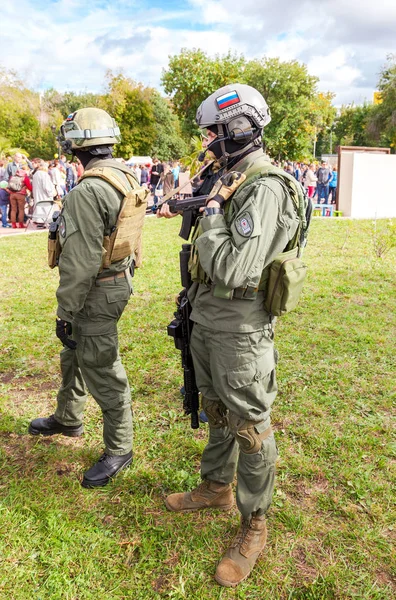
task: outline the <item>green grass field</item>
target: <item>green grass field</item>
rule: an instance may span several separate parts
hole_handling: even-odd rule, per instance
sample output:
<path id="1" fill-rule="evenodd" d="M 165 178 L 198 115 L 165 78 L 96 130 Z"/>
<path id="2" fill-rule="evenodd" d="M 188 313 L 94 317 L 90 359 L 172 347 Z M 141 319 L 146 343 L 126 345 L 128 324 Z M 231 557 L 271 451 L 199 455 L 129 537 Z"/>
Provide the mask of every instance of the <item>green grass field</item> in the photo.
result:
<path id="1" fill-rule="evenodd" d="M 163 498 L 170 492 L 191 489 L 199 480 L 199 463 L 207 432 L 205 425 L 193 433 L 181 411 L 181 360 L 165 330 L 174 310 L 174 297 L 179 290 L 178 253 L 181 242 L 177 235 L 180 220 L 146 219 L 144 241 L 144 265 L 134 279 L 135 293 L 120 322 L 120 348 L 131 384 L 134 415 L 134 464 L 103 490 L 84 490 L 80 485 L 82 474 L 102 452 L 101 414 L 91 397 L 85 412 L 85 435 L 78 439 L 62 437 L 38 438 L 26 434 L 30 419 L 52 414 L 60 381 L 58 353 L 61 347 L 54 334 L 55 296 L 58 274 L 46 267 L 46 234 L 11 236 L 0 240 L 0 592 L 1 600 L 172 599 L 286 599 L 290 600 L 355 599 L 379 600 L 395 598 L 395 444 L 393 435 L 395 394 L 395 250 L 379 258 L 375 250 L 372 221 L 314 219 L 305 256 L 310 271 L 303 298 L 295 312 L 278 320 L 276 344 L 281 356 L 278 371 L 280 391 L 273 410 L 273 422 L 280 454 L 274 502 L 268 515 L 269 543 L 250 578 L 233 591 L 219 587 L 213 579 L 216 564 L 236 530 L 238 519 L 236 508 L 230 513 L 171 514 L 166 511 Z M 389 223 L 382 221 L 376 227 L 386 229 Z"/>

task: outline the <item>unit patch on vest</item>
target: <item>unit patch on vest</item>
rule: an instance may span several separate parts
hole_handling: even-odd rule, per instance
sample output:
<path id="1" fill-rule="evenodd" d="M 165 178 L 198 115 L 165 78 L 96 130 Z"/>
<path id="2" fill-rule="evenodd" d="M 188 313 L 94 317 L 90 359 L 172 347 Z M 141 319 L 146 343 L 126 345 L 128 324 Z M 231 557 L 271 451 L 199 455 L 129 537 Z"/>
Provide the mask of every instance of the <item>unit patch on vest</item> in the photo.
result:
<path id="1" fill-rule="evenodd" d="M 236 221 L 235 226 L 239 234 L 244 237 L 250 237 L 253 231 L 254 225 L 250 214 L 246 212 L 241 215 Z"/>
<path id="2" fill-rule="evenodd" d="M 60 217 L 59 228 L 59 233 L 64 239 L 66 236 L 66 225 L 65 220 L 63 216 Z"/>

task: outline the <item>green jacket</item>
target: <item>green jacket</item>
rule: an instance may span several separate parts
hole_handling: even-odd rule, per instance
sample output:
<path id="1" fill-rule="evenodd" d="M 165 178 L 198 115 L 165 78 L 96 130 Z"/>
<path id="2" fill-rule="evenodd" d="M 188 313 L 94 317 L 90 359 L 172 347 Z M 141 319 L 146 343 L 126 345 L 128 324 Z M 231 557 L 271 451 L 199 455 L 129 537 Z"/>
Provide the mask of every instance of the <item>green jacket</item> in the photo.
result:
<path id="1" fill-rule="evenodd" d="M 215 215 L 201 218 L 200 222 L 202 233 L 195 242 L 198 251 L 200 264 L 211 280 L 212 284 L 194 283 L 189 291 L 189 298 L 193 308 L 191 316 L 192 320 L 205 326 L 219 331 L 246 332 L 257 331 L 269 322 L 268 314 L 264 309 L 265 290 L 257 292 L 252 300 L 234 297 L 230 300 L 216 296 L 216 284 L 220 287 L 232 290 L 239 288 L 255 288 L 262 287 L 264 270 L 285 248 L 298 228 L 299 220 L 294 204 L 283 186 L 275 177 L 258 177 L 240 187 L 231 198 L 224 215 Z M 257 150 L 240 161 L 232 170 L 246 172 L 258 160 L 268 160 L 263 154 L 262 150 Z"/>
<path id="2" fill-rule="evenodd" d="M 59 286 L 56 293 L 58 303 L 57 316 L 70 322 L 72 317 L 84 307 L 85 300 L 99 273 L 102 260 L 102 247 L 104 235 L 109 235 L 115 225 L 123 196 L 108 183 L 97 177 L 90 177 L 81 181 L 64 199 L 59 228 L 59 239 L 62 249 L 59 261 L 59 273 L 60 277 Z M 125 270 L 132 264 L 133 256 L 129 256 L 121 261 L 111 264 L 110 268 L 104 270 L 100 273 L 101 277 L 109 276 Z M 100 166 L 120 166 L 116 160 L 102 160 L 94 158 L 87 166 L 86 170 Z M 118 171 L 119 175 L 127 181 L 125 176 Z"/>

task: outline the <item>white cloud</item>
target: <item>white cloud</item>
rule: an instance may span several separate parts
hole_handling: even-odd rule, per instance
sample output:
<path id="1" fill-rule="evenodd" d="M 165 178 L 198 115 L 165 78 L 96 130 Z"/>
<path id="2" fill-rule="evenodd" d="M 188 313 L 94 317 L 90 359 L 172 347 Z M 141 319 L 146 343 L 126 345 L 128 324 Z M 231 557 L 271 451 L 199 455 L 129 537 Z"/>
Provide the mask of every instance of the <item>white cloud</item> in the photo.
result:
<path id="1" fill-rule="evenodd" d="M 2 54 L 0 61 L 6 68 L 15 69 L 30 86 L 43 88 L 51 86 L 59 89 L 99 91 L 103 87 L 105 70 L 124 70 L 125 74 L 147 85 L 159 87 L 162 69 L 167 67 L 169 55 L 177 54 L 181 48 L 200 48 L 212 55 L 232 51 L 244 54 L 247 58 L 278 57 L 282 60 L 296 59 L 306 63 L 310 73 L 320 77 L 320 90 L 336 92 L 336 103 L 365 100 L 372 97 L 380 67 L 385 62 L 386 54 L 394 50 L 396 23 L 396 0 L 381 0 L 380 4 L 369 0 L 233 0 L 188 0 L 175 9 L 168 9 L 164 0 L 163 8 L 137 0 L 114 0 L 110 2 L 92 0 L 89 4 L 81 0 L 62 0 L 49 4 L 43 1 L 21 0 L 17 3 L 6 0 L 1 9 Z"/>

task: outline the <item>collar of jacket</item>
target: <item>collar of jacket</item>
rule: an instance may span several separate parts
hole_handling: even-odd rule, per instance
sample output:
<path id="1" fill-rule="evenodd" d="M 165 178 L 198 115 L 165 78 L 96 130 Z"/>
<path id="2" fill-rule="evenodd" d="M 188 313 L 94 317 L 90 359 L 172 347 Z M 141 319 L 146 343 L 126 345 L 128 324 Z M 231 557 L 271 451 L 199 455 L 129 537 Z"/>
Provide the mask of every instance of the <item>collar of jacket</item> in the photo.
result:
<path id="1" fill-rule="evenodd" d="M 253 152 L 249 153 L 248 155 L 243 158 L 233 166 L 230 170 L 231 171 L 245 172 L 246 171 L 253 166 L 257 159 L 262 158 L 266 160 L 270 161 L 269 157 L 265 154 L 261 148 L 260 148 Z"/>

